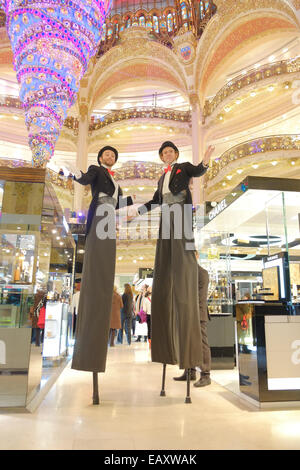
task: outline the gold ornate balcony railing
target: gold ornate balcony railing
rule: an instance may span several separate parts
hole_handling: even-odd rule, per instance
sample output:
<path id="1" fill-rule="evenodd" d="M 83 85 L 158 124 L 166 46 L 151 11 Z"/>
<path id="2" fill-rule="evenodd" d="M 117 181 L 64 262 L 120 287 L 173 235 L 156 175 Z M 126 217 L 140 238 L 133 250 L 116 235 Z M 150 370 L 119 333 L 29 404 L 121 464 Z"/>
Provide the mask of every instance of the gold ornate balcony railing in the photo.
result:
<path id="1" fill-rule="evenodd" d="M 92 115 L 91 122 L 89 128 L 90 131 L 94 131 L 102 128 L 107 126 L 107 125 L 125 120 L 134 119 L 162 119 L 175 121 L 182 122 L 191 122 L 191 111 L 182 111 L 171 109 L 166 108 L 150 107 L 139 107 L 137 108 L 128 108 L 112 112 L 106 115 L 101 118 L 97 118 Z"/>
<path id="2" fill-rule="evenodd" d="M 148 162 L 139 162 L 136 161 L 132 162 L 128 162 L 116 169 L 114 178 L 117 180 L 144 180 L 157 181 L 163 172 L 163 165 L 158 163 Z M 47 174 L 50 180 L 53 184 L 62 188 L 67 189 L 73 193 L 74 189 L 73 174 L 66 175 L 58 173 L 48 168 L 47 169 Z M 31 169 L 32 165 L 31 161 L 18 159 L 14 159 L 0 158 L 0 166 L 3 166 L 12 168 L 27 167 Z M 86 187 L 86 193 L 89 193 L 89 187 Z"/>
<path id="3" fill-rule="evenodd" d="M 131 119 L 161 119 L 187 123 L 191 122 L 191 111 L 183 111 L 169 108 L 153 107 L 131 107 L 133 108 L 128 108 L 111 112 L 105 115 L 101 118 L 97 118 L 96 116 L 92 116 L 90 120 L 89 129 L 90 132 L 103 128 L 110 124 Z M 0 109 L 6 110 L 10 109 L 23 110 L 22 104 L 18 97 L 2 96 L 0 98 Z M 64 122 L 64 126 L 73 131 L 76 136 L 78 132 L 79 120 L 75 117 L 69 116 Z"/>
<path id="4" fill-rule="evenodd" d="M 19 98 L 17 97 L 12 96 L 0 95 L 0 109 L 7 109 L 11 108 L 18 109 L 23 109 L 23 106 Z"/>
<path id="5" fill-rule="evenodd" d="M 233 147 L 225 152 L 218 158 L 214 160 L 211 166 L 205 175 L 204 180 L 205 187 L 212 180 L 217 177 L 220 172 L 232 162 L 248 157 L 261 155 L 263 160 L 263 154 L 270 152 L 300 150 L 300 135 L 295 134 L 291 135 L 280 135 L 268 136 L 245 142 Z"/>
<path id="6" fill-rule="evenodd" d="M 206 100 L 203 113 L 205 118 L 211 115 L 218 106 L 230 96 L 236 92 L 250 85 L 255 84 L 272 77 L 277 77 L 281 75 L 287 75 L 287 81 L 283 84 L 287 89 L 291 87 L 288 75 L 293 73 L 300 72 L 300 58 L 296 58 L 275 62 L 277 63 L 268 64 L 264 65 L 259 68 L 255 68 L 250 70 L 245 74 L 240 75 L 229 82 L 219 90 L 212 100 Z"/>

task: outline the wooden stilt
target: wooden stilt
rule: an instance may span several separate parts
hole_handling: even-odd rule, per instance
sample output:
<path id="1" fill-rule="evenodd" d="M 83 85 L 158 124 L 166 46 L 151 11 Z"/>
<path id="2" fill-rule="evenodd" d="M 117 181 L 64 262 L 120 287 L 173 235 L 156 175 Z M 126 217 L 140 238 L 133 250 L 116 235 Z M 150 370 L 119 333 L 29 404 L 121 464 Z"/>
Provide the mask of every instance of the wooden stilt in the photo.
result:
<path id="1" fill-rule="evenodd" d="M 160 396 L 166 396 L 165 387 L 166 370 L 166 364 L 163 364 L 163 368 L 162 383 L 162 388 L 160 394 Z"/>
<path id="2" fill-rule="evenodd" d="M 93 372 L 93 405 L 99 405 L 99 398 L 98 381 L 98 374 L 97 372 Z"/>
<path id="3" fill-rule="evenodd" d="M 185 401 L 185 403 L 192 403 L 190 395 L 190 383 L 191 369 L 187 369 L 186 374 L 187 372 L 187 391 Z"/>

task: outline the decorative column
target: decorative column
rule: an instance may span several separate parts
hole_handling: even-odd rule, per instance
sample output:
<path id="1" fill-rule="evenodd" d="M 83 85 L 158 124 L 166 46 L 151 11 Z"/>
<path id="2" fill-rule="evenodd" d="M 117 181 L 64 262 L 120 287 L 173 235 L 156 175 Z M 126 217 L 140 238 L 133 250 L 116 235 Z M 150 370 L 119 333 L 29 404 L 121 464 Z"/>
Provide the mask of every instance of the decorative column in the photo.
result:
<path id="1" fill-rule="evenodd" d="M 198 165 L 202 161 L 204 154 L 204 132 L 202 124 L 202 115 L 199 98 L 196 93 L 192 93 L 189 97 L 192 110 L 192 114 L 191 118 L 192 122 L 192 150 L 193 164 Z M 203 191 L 202 178 L 195 178 L 193 182 L 193 198 L 194 204 L 199 204 L 203 202 Z"/>
<path id="2" fill-rule="evenodd" d="M 76 168 L 86 172 L 88 164 L 88 144 L 89 122 L 89 117 L 88 106 L 83 97 L 79 105 L 79 110 L 80 114 L 79 118 L 78 135 L 77 147 L 76 162 Z M 73 210 L 77 212 L 83 210 L 84 186 L 74 183 L 74 189 Z"/>

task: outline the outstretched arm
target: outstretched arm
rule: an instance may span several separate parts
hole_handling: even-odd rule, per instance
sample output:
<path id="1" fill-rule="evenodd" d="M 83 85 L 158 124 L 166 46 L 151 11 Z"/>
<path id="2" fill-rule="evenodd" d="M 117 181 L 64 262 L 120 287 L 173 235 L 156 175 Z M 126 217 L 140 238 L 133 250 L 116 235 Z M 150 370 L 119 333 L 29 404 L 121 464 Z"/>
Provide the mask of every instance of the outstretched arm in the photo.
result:
<path id="1" fill-rule="evenodd" d="M 150 211 L 158 207 L 159 205 L 159 193 L 158 189 L 157 189 L 154 194 L 152 199 L 141 206 L 139 206 L 137 210 L 139 215 L 142 215 L 149 211 Z"/>
<path id="2" fill-rule="evenodd" d="M 95 165 L 91 165 L 88 169 L 87 173 L 84 173 L 80 170 L 76 170 L 78 171 L 74 172 L 74 180 L 79 183 L 83 185 L 86 185 L 91 184 L 96 177 L 97 173 L 97 168 Z"/>
<path id="3" fill-rule="evenodd" d="M 215 149 L 215 147 L 211 146 L 209 146 L 205 153 L 203 160 L 199 165 L 194 165 L 190 163 L 187 164 L 186 168 L 187 172 L 190 177 L 199 177 L 203 175 L 207 170 L 208 169 L 211 156 Z"/>

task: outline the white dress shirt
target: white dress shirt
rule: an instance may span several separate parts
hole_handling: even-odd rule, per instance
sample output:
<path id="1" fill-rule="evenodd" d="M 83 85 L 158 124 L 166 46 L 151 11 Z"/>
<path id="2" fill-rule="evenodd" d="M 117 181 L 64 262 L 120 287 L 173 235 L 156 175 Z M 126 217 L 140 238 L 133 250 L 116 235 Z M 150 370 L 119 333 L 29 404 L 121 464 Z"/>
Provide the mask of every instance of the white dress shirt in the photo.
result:
<path id="1" fill-rule="evenodd" d="M 118 190 L 119 186 L 114 179 L 112 175 L 110 175 L 112 181 L 115 187 L 115 190 L 113 195 L 112 196 L 113 199 L 118 200 Z M 100 192 L 98 197 L 108 196 L 107 195 L 107 194 Z M 110 167 L 106 166 L 105 164 L 101 164 L 103 167 L 110 170 Z"/>
<path id="2" fill-rule="evenodd" d="M 162 192 L 163 195 L 169 193 L 170 193 L 169 186 L 170 179 L 171 173 L 171 171 L 169 171 L 165 174 L 164 178 Z M 170 165 L 173 170 L 173 167 L 176 162 L 176 160 L 170 164 Z"/>

